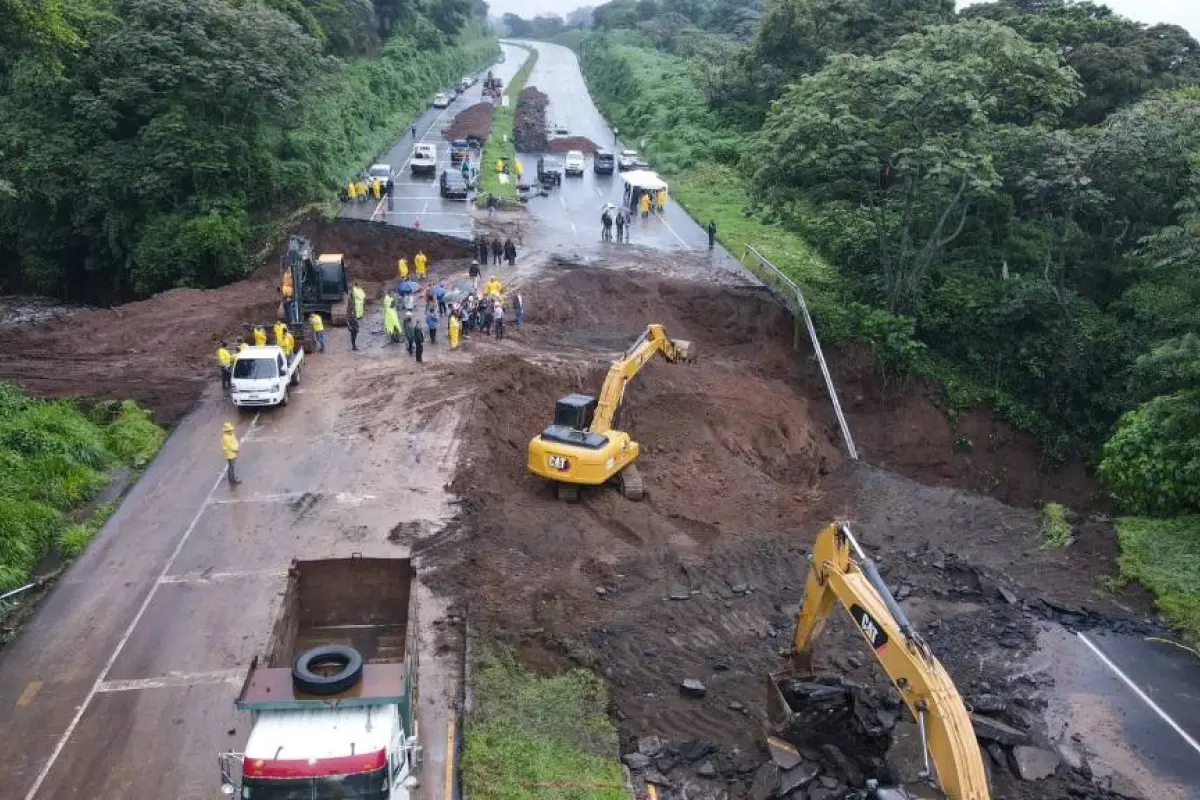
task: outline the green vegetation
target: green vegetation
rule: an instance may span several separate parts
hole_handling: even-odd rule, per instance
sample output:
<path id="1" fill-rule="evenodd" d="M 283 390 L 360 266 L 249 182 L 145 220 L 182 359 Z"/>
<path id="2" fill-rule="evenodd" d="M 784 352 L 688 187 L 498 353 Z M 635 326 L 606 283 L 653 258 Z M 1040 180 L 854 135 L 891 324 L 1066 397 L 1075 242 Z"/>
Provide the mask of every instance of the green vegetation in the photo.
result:
<path id="1" fill-rule="evenodd" d="M 577 669 L 555 677 L 539 678 L 523 670 L 507 652 L 490 652 L 474 676 L 474 695 L 478 705 L 465 724 L 462 777 L 465 793 L 476 800 L 521 800 L 531 797 L 565 800 L 623 800 L 628 797 L 618 756 L 617 734 L 606 714 L 607 692 L 602 681 L 586 671 Z"/>
<path id="2" fill-rule="evenodd" d="M 430 96 L 498 54 L 497 43 L 482 33 L 486 7 L 468 0 L 434 0 L 414 6 L 393 0 L 55 0 L 47 12 L 0 11 L 0 89 L 0 256 L 12 267 L 0 275 L 0 290 L 18 292 L 34 291 L 87 302 L 123 300 L 177 286 L 211 287 L 245 276 L 272 217 L 331 194 L 425 108 Z"/>
<path id="3" fill-rule="evenodd" d="M 1042 510 L 1041 534 L 1044 548 L 1063 548 L 1072 544 L 1074 540 L 1071 526 L 1066 517 L 1066 508 L 1060 503 L 1047 503 Z"/>
<path id="4" fill-rule="evenodd" d="M 538 58 L 537 51 L 524 48 L 528 53 L 526 60 L 503 91 L 509 98 L 509 105 L 496 107 L 488 138 L 483 147 L 480 164 L 480 192 L 476 199 L 476 204 L 485 204 L 489 195 L 497 197 L 502 203 L 516 203 L 519 198 L 514 166 L 507 183 L 501 182 L 494 166 L 500 158 L 508 165 L 515 164 L 516 154 L 513 135 L 516 106 L 519 96 Z"/>
<path id="5" fill-rule="evenodd" d="M 86 413 L 72 402 L 32 400 L 10 385 L 0 383 L 0 592 L 23 585 L 40 559 L 57 546 L 65 557 L 77 556 L 114 509 L 107 504 L 82 523 L 72 523 L 72 517 L 108 483 L 112 469 L 122 466 L 140 467 L 149 462 L 164 440 L 166 433 L 151 421 L 149 414 L 130 402 L 99 405 Z"/>
<path id="6" fill-rule="evenodd" d="M 1122 552 L 1120 559 L 1121 578 L 1138 580 L 1155 593 L 1159 606 L 1174 625 L 1186 632 L 1193 641 L 1200 640 L 1200 515 L 1168 519 L 1131 517 L 1118 520 L 1117 529 Z"/>

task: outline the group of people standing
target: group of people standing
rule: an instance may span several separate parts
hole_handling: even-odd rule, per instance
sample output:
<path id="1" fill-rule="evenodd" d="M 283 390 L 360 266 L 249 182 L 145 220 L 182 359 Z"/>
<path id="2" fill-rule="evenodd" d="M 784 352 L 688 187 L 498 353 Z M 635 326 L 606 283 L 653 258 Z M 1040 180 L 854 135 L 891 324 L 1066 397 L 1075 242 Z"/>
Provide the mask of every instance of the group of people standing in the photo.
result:
<path id="1" fill-rule="evenodd" d="M 486 266 L 489 262 L 489 252 L 491 256 L 490 264 L 500 266 L 504 260 L 511 266 L 514 265 L 516 256 L 516 247 L 510 238 L 506 238 L 502 244 L 498 236 L 494 236 L 489 244 L 486 236 L 480 235 L 476 240 L 474 246 L 478 263 Z"/>
<path id="2" fill-rule="evenodd" d="M 348 182 L 342 194 L 342 202 L 357 202 L 362 203 L 373 197 L 377 202 L 385 197 L 391 198 L 394 193 L 394 182 L 390 176 L 386 180 L 361 173 L 355 179 Z"/>

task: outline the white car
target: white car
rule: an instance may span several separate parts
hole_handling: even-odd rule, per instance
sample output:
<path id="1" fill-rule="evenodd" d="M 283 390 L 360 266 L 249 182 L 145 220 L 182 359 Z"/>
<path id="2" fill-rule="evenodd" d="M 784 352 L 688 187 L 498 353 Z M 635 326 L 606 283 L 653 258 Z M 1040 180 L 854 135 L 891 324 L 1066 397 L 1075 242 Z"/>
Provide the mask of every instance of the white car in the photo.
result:
<path id="1" fill-rule="evenodd" d="M 410 161 L 410 166 L 412 175 L 424 174 L 435 175 L 437 168 L 437 152 L 436 145 L 429 143 L 417 143 L 413 149 Z"/>
<path id="2" fill-rule="evenodd" d="M 373 164 L 368 172 L 368 176 L 372 179 L 379 179 L 385 182 L 389 180 L 392 176 L 392 172 L 390 164 Z"/>
<path id="3" fill-rule="evenodd" d="M 231 401 L 238 407 L 287 406 L 289 387 L 299 383 L 301 366 L 304 356 L 303 347 L 297 347 L 290 360 L 286 358 L 283 349 L 277 346 L 251 346 L 237 353 L 232 369 L 231 384 Z"/>
<path id="4" fill-rule="evenodd" d="M 450 105 L 450 99 L 445 93 L 439 93 L 433 98 L 432 105 L 434 108 L 445 109 Z"/>
<path id="5" fill-rule="evenodd" d="M 582 176 L 585 168 L 585 157 L 582 151 L 578 150 L 572 150 L 567 152 L 564 161 L 564 171 L 566 175 L 575 175 Z"/>

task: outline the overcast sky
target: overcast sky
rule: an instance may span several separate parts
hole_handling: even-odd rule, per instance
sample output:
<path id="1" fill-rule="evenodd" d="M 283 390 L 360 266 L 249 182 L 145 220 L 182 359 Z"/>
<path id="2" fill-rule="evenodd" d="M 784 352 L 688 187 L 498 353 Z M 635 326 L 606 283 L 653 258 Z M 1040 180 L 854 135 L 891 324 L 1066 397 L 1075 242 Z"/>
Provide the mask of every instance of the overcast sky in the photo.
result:
<path id="1" fill-rule="evenodd" d="M 1200 39 L 1200 0 L 1106 0 L 1105 4 L 1121 15 L 1149 24 L 1167 22 L 1180 25 L 1188 29 L 1194 37 Z M 583 0 L 489 0 L 491 13 L 497 16 L 510 12 L 528 18 L 547 13 L 555 13 L 565 16 L 570 10 L 587 5 L 599 5 L 599 2 Z M 957 0 L 959 6 L 971 5 L 978 0 Z"/>

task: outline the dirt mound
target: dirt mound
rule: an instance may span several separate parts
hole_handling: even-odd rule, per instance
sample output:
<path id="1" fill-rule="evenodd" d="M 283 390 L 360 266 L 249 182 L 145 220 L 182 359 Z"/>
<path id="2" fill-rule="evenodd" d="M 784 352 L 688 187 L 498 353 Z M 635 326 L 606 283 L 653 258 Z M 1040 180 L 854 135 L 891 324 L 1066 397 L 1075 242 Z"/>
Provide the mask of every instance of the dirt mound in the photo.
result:
<path id="1" fill-rule="evenodd" d="M 594 155 L 600 148 L 591 140 L 586 137 L 578 136 L 569 136 L 549 140 L 547 147 L 547 152 L 558 154 L 564 154 L 571 150 L 580 150 L 586 155 Z"/>
<path id="2" fill-rule="evenodd" d="M 517 151 L 527 153 L 538 153 L 545 152 L 547 147 L 547 137 L 545 111 L 548 104 L 548 96 L 531 86 L 523 89 L 519 96 L 514 117 L 514 141 Z"/>
<path id="3" fill-rule="evenodd" d="M 488 102 L 482 102 L 471 106 L 458 114 L 450 125 L 442 130 L 443 136 L 449 140 L 465 139 L 486 140 L 489 134 L 492 121 L 495 111 L 495 106 Z"/>
<path id="4" fill-rule="evenodd" d="M 364 220 L 311 218 L 298 225 L 300 233 L 310 238 L 318 252 L 340 252 L 346 256 L 350 279 L 371 282 L 391 280 L 396 277 L 396 262 L 402 256 L 411 260 L 420 249 L 429 259 L 431 272 L 442 261 L 469 259 L 471 255 L 470 243 L 454 237 Z M 273 260 L 264 265 L 263 272 L 273 278 L 278 262 L 278 249 Z"/>

